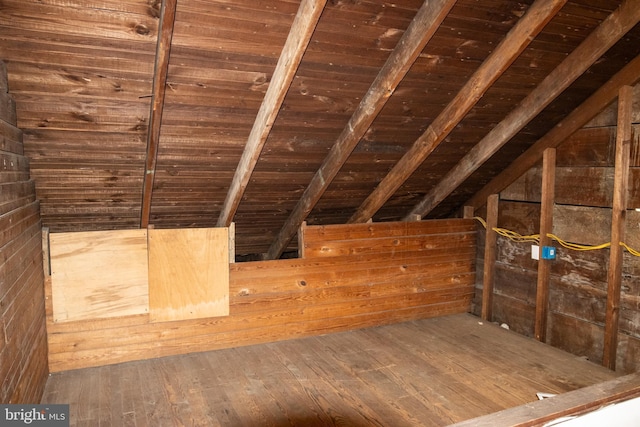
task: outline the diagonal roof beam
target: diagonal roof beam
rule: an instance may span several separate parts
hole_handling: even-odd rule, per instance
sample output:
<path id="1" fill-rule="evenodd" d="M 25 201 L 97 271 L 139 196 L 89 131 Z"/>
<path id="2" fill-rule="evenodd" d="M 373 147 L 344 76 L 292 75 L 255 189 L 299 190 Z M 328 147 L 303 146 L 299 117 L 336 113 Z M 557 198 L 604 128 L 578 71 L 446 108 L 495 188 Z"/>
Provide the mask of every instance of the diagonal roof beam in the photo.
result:
<path id="1" fill-rule="evenodd" d="M 255 120 L 247 142 L 236 170 L 217 223 L 218 227 L 228 227 L 231 223 L 240 203 L 276 117 L 297 70 L 303 55 L 306 49 L 324 8 L 327 0 L 303 0 L 300 5 L 270 82 L 266 93 Z"/>
<path id="2" fill-rule="evenodd" d="M 412 210 L 404 219 L 408 220 L 416 215 L 425 216 L 450 194 L 540 112 L 581 75 L 640 20 L 640 9 L 637 0 L 625 2 L 607 18 L 555 69 L 504 119 L 496 126 L 455 165 L 449 172 Z"/>
<path id="3" fill-rule="evenodd" d="M 455 0 L 425 0 L 422 6 L 419 10 L 360 103 L 329 153 L 305 190 L 299 201 L 268 251 L 267 258 L 272 259 L 278 258 L 328 187 L 350 155 L 353 150 L 403 78 L 455 3 Z"/>
<path id="4" fill-rule="evenodd" d="M 634 85 L 640 82 L 640 56 L 637 56 L 598 90 L 544 136 L 540 139 L 472 197 L 465 205 L 472 206 L 476 209 L 486 204 L 487 197 L 491 194 L 497 194 L 516 180 L 539 161 L 547 148 L 557 147 L 574 133 L 580 129 L 616 99 L 620 87 L 627 85 Z"/>
<path id="5" fill-rule="evenodd" d="M 564 5 L 567 0 L 537 0 L 509 32 L 471 77 L 453 99 L 405 154 L 362 204 L 349 220 L 350 223 L 366 222 L 371 218 L 449 134 L 479 100 L 489 88 L 502 74 Z"/>
<path id="6" fill-rule="evenodd" d="M 157 156 L 164 103 L 172 37 L 173 35 L 177 0 L 163 0 L 161 7 L 158 40 L 157 44 L 150 118 L 147 139 L 147 144 L 142 196 L 140 223 L 140 228 L 147 228 L 149 224 L 152 195 L 157 162 Z"/>

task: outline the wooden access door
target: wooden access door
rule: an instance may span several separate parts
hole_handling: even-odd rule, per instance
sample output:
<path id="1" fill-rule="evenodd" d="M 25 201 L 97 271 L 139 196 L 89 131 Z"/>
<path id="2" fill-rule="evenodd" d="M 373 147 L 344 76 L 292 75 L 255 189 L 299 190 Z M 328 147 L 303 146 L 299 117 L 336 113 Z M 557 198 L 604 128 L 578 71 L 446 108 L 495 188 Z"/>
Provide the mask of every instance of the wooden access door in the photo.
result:
<path id="1" fill-rule="evenodd" d="M 149 229 L 149 310 L 151 322 L 169 321 L 222 316 L 229 315 L 229 273 L 228 228 L 204 228 L 202 229 Z"/>

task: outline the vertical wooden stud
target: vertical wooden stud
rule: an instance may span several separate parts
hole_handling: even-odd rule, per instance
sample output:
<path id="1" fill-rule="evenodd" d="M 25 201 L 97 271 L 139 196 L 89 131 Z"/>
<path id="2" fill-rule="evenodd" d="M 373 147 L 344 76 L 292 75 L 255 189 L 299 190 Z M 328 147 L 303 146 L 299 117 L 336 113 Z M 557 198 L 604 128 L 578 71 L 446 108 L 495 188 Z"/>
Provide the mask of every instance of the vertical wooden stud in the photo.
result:
<path id="1" fill-rule="evenodd" d="M 42 249 L 43 263 L 43 267 L 45 278 L 49 277 L 51 275 L 50 258 L 50 254 L 49 237 L 50 233 L 48 227 L 42 227 Z"/>
<path id="2" fill-rule="evenodd" d="M 483 284 L 482 303 L 481 317 L 485 320 L 492 321 L 493 286 L 495 269 L 497 234 L 493 229 L 497 227 L 499 198 L 498 194 L 492 194 L 487 199 L 487 227 L 485 241 Z"/>
<path id="3" fill-rule="evenodd" d="M 463 209 L 463 218 L 470 219 L 472 219 L 474 216 L 475 210 L 473 206 L 464 206 Z"/>
<path id="4" fill-rule="evenodd" d="M 298 232 L 298 257 L 300 258 L 304 258 L 305 256 L 305 233 L 307 225 L 307 221 L 303 221 L 300 226 Z"/>
<path id="5" fill-rule="evenodd" d="M 235 222 L 231 222 L 229 225 L 228 230 L 229 240 L 228 244 L 229 254 L 229 263 L 235 263 Z"/>
<path id="6" fill-rule="evenodd" d="M 612 212 L 611 245 L 607 279 L 608 285 L 604 340 L 603 365 L 610 369 L 615 370 L 617 352 L 620 296 L 621 288 L 623 253 L 620 243 L 624 238 L 627 199 L 632 127 L 633 87 L 624 85 L 619 91 L 618 102 L 618 113 L 616 143 L 613 201 Z"/>
<path id="7" fill-rule="evenodd" d="M 555 197 L 555 179 L 556 151 L 554 147 L 544 150 L 543 157 L 542 184 L 541 215 L 540 224 L 540 247 L 546 246 L 550 246 L 552 240 L 546 235 L 552 232 L 553 214 L 553 208 Z M 550 266 L 551 261 L 541 258 L 538 263 L 538 270 L 536 296 L 536 308 L 534 334 L 536 339 L 542 342 L 546 342 L 546 335 L 548 311 L 549 289 Z"/>

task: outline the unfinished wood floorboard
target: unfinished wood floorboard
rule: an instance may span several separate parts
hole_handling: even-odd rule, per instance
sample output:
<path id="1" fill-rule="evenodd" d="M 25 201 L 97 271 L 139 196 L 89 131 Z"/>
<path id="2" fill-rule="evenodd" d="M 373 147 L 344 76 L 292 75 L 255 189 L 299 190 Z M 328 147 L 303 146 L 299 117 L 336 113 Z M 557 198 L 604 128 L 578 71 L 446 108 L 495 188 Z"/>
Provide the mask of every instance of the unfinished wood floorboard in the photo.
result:
<path id="1" fill-rule="evenodd" d="M 481 320 L 469 313 L 408 322 L 353 331 L 272 343 L 56 373 L 49 378 L 42 403 L 69 403 L 72 426 L 332 426 L 443 426 L 537 400 L 536 392 L 561 393 L 611 379 L 617 375 L 603 367 Z"/>

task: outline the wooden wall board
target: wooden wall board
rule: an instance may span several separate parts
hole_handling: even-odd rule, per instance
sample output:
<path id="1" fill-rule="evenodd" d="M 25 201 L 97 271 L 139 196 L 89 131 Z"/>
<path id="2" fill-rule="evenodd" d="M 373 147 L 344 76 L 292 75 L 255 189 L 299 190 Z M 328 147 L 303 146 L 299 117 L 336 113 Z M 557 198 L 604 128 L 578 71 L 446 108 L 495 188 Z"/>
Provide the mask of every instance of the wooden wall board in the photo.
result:
<path id="1" fill-rule="evenodd" d="M 80 321 L 48 323 L 50 348 L 49 359 L 52 372 L 155 357 L 246 345 L 320 334 L 469 311 L 474 290 L 476 247 L 476 229 L 471 220 L 458 220 L 468 231 L 451 233 L 461 238 L 459 242 L 444 238 L 432 248 L 394 251 L 389 246 L 379 253 L 371 253 L 236 263 L 228 265 L 229 275 L 229 315 L 162 322 L 150 322 L 150 315 L 136 315 Z"/>
<path id="2" fill-rule="evenodd" d="M 587 124 L 584 128 L 615 126 L 617 122 L 617 101 L 615 101 L 610 105 L 596 117 Z M 635 85 L 633 93 L 633 103 L 634 105 L 632 119 L 632 123 L 640 123 L 640 85 Z"/>
<path id="3" fill-rule="evenodd" d="M 588 245 L 598 245 L 610 241 L 611 223 L 611 209 L 603 208 L 586 207 L 567 205 L 556 205 L 554 208 L 554 218 L 553 233 L 565 241 L 570 242 Z"/>
<path id="4" fill-rule="evenodd" d="M 156 322 L 222 316 L 229 315 L 229 240 L 227 228 L 206 228 L 202 229 L 149 229 L 149 296 L 150 320 Z"/>
<path id="5" fill-rule="evenodd" d="M 7 83 L 6 66 L 0 60 L 0 147 L 0 325 L 0 384 L 0 402 L 14 404 L 39 402 L 49 374 L 47 355 L 45 303 L 41 240 L 41 227 L 38 202 L 36 198 L 34 181 L 30 180 L 29 161 L 23 154 L 23 136 L 21 131 L 10 123 L 15 123 L 16 112 L 14 102 L 6 95 Z"/>
<path id="6" fill-rule="evenodd" d="M 53 307 L 53 322 L 60 322 L 148 313 L 149 304 L 147 245 L 147 230 L 118 230 L 72 233 L 50 233 Z"/>

